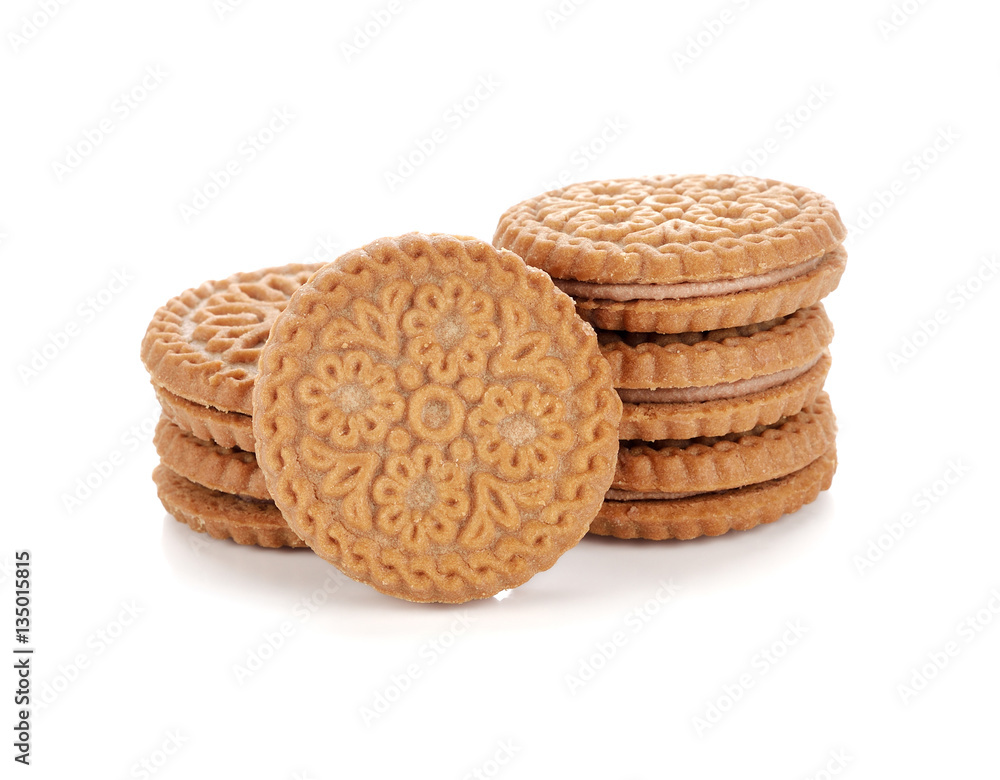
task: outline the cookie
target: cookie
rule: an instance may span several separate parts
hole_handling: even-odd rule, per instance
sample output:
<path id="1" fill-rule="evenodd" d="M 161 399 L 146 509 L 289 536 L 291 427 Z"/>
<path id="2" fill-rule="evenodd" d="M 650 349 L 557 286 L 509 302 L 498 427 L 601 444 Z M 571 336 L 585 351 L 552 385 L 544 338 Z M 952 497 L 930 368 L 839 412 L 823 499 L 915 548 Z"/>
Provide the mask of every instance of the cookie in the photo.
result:
<path id="1" fill-rule="evenodd" d="M 248 499 L 209 489 L 188 480 L 161 464 L 152 472 L 159 499 L 168 513 L 197 532 L 205 532 L 216 539 L 231 539 L 239 544 L 266 547 L 306 547 L 304 543 L 291 531 L 273 502 Z"/>
<path id="2" fill-rule="evenodd" d="M 220 411 L 211 407 L 191 402 L 154 384 L 154 389 L 164 415 L 172 422 L 180 428 L 203 440 L 212 441 L 225 448 L 236 448 L 252 453 L 254 449 L 251 415 Z"/>
<path id="3" fill-rule="evenodd" d="M 643 492 L 649 498 L 660 498 L 655 493 L 701 493 L 732 489 L 785 476 L 810 464 L 834 443 L 836 424 L 828 395 L 824 392 L 811 404 L 795 415 L 768 426 L 760 426 L 749 431 L 717 437 L 705 437 L 688 440 L 669 440 L 647 443 L 621 442 L 612 491 Z M 621 498 L 613 492 L 608 497 Z"/>
<path id="4" fill-rule="evenodd" d="M 705 535 L 716 536 L 732 530 L 748 530 L 759 525 L 773 522 L 815 500 L 822 491 L 830 488 L 837 464 L 836 449 L 832 445 L 825 453 L 802 469 L 783 477 L 735 489 L 666 500 L 606 500 L 590 529 L 591 534 L 628 539 L 664 540 L 669 539 L 685 540 Z"/>
<path id="5" fill-rule="evenodd" d="M 163 464 L 179 475 L 209 489 L 240 496 L 263 500 L 270 500 L 263 474 L 258 467 L 254 453 L 232 448 L 223 448 L 214 442 L 201 439 L 181 429 L 162 415 L 154 433 L 153 442 Z"/>
<path id="6" fill-rule="evenodd" d="M 252 413 L 251 396 L 260 351 L 278 314 L 286 305 L 293 292 L 321 266 L 295 264 L 247 273 L 239 273 L 221 281 L 209 281 L 174 298 L 158 310 L 149 325 L 141 345 L 141 356 L 154 384 L 183 399 L 224 412 Z"/>
<path id="7" fill-rule="evenodd" d="M 612 330 L 671 333 L 713 330 L 769 320 L 814 304 L 837 286 L 847 257 L 841 245 L 847 231 L 833 203 L 808 189 L 766 179 L 722 175 L 657 177 L 587 182 L 555 190 L 511 207 L 500 219 L 493 244 L 517 252 L 527 263 L 550 273 L 558 286 L 577 300 L 579 314 L 597 327 Z"/>
<path id="8" fill-rule="evenodd" d="M 716 436 L 769 424 L 794 414 L 813 401 L 824 382 L 830 366 L 828 347 L 834 331 L 821 303 L 788 316 L 748 326 L 696 333 L 667 334 L 597 331 L 602 353 L 611 365 L 613 381 L 624 403 L 620 439 L 692 439 L 701 436 Z"/>
<path id="9" fill-rule="evenodd" d="M 339 257 L 299 289 L 277 321 L 262 354 L 254 395 L 253 425 L 258 457 L 269 490 L 289 525 L 314 551 L 348 575 L 387 594 L 412 601 L 465 602 L 517 586 L 551 565 L 586 533 L 614 476 L 621 405 L 593 330 L 575 315 L 573 303 L 546 275 L 526 266 L 517 256 L 477 240 L 441 235 L 412 234 L 375 242 Z"/>

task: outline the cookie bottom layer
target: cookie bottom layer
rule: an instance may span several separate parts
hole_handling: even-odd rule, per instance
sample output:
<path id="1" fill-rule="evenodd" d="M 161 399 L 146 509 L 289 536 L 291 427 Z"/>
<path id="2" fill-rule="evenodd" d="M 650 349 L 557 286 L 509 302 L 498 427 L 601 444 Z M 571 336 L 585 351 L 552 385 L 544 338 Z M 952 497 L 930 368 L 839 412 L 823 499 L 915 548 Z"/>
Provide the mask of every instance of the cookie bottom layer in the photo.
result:
<path id="1" fill-rule="evenodd" d="M 197 532 L 204 532 L 217 539 L 231 539 L 239 544 L 273 548 L 306 546 L 289 527 L 273 502 L 252 500 L 202 487 L 186 479 L 160 463 L 153 472 L 153 479 L 156 484 L 158 497 L 168 513 Z"/>
<path id="2" fill-rule="evenodd" d="M 164 388 L 154 384 L 155 391 L 164 414 L 178 427 L 200 439 L 214 442 L 224 448 L 236 448 L 250 452 L 254 452 L 254 441 L 251 416 L 234 412 L 224 412 L 214 408 L 196 403 L 172 393 Z"/>
<path id="3" fill-rule="evenodd" d="M 166 416 L 162 416 L 155 430 L 153 442 L 163 464 L 179 475 L 210 490 L 262 500 L 270 500 L 263 474 L 258 467 L 254 453 L 232 448 L 224 448 L 211 441 L 201 439 L 175 425 Z"/>
<path id="4" fill-rule="evenodd" d="M 732 530 L 748 530 L 762 524 L 770 523 L 815 500 L 821 491 L 829 489 L 837 466 L 836 449 L 832 446 L 828 451 L 806 467 L 785 477 L 732 490 L 671 500 L 605 501 L 590 528 L 591 534 L 628 539 L 664 540 L 669 539 L 687 540 L 701 536 L 717 536 Z"/>
<path id="5" fill-rule="evenodd" d="M 758 392 L 735 398 L 693 403 L 624 403 L 619 432 L 619 439 L 649 441 L 721 436 L 732 432 L 749 430 L 761 425 L 770 425 L 785 417 L 794 415 L 813 402 L 823 386 L 831 365 L 830 353 L 824 353 L 812 368 L 789 382 Z"/>
<path id="6" fill-rule="evenodd" d="M 656 301 L 640 300 L 621 302 L 596 299 L 576 299 L 577 314 L 595 327 L 606 330 L 668 334 L 715 330 L 748 325 L 785 316 L 816 303 L 837 287 L 846 265 L 846 251 L 841 247 L 829 254 L 829 259 L 807 274 L 765 288 L 719 296 Z"/>

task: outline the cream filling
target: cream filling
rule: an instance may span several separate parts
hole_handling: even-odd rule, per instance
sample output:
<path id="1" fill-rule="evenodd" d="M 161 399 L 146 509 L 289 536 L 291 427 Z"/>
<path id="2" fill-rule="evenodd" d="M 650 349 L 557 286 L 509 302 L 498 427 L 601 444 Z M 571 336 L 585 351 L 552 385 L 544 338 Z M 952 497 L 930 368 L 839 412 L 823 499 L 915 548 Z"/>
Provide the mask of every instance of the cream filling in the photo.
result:
<path id="1" fill-rule="evenodd" d="M 764 288 L 811 272 L 827 259 L 827 254 L 790 267 L 779 269 L 762 274 L 734 279 L 705 282 L 690 282 L 671 284 L 605 284 L 559 279 L 553 279 L 556 286 L 569 295 L 576 298 L 619 301 L 680 299 L 700 297 L 711 297 Z"/>
<path id="2" fill-rule="evenodd" d="M 648 500 L 668 500 L 684 498 L 700 494 L 696 492 L 644 492 L 613 489 L 609 489 L 604 497 L 608 500 L 625 501 Z"/>
<path id="3" fill-rule="evenodd" d="M 634 404 L 651 403 L 694 403 L 735 398 L 767 390 L 795 379 L 809 371 L 820 359 L 822 353 L 806 365 L 752 378 L 702 387 L 692 387 L 649 389 L 617 389 L 622 402 Z"/>

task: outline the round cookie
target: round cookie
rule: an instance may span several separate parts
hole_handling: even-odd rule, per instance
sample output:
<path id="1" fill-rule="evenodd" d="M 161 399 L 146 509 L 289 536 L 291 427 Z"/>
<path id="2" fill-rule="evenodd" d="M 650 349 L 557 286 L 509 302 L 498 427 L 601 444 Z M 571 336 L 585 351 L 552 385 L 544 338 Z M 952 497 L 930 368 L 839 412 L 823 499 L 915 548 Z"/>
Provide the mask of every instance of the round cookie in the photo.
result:
<path id="1" fill-rule="evenodd" d="M 203 440 L 212 441 L 224 448 L 236 448 L 252 453 L 254 449 L 251 415 L 220 411 L 212 407 L 194 403 L 172 393 L 154 384 L 154 389 L 164 415 L 180 428 Z"/>
<path id="2" fill-rule="evenodd" d="M 747 432 L 687 440 L 634 444 L 624 441 L 619 452 L 615 479 L 607 497 L 614 499 L 667 498 L 688 494 L 723 491 L 783 477 L 808 465 L 834 445 L 836 422 L 827 393 L 821 392 L 814 402 L 795 415 L 769 426 L 761 426 Z"/>
<path id="3" fill-rule="evenodd" d="M 557 285 L 577 300 L 580 315 L 603 329 L 671 333 L 711 330 L 773 319 L 817 302 L 838 285 L 846 257 L 841 244 L 847 232 L 832 202 L 803 187 L 752 177 L 691 175 L 586 182 L 555 190 L 511 207 L 500 219 L 493 244 L 517 252 L 526 262 L 551 274 Z"/>
<path id="4" fill-rule="evenodd" d="M 572 302 L 543 274 L 524 265 L 518 257 L 477 240 L 441 235 L 410 234 L 378 241 L 348 253 L 323 269 L 298 291 L 278 319 L 262 354 L 254 396 L 254 430 L 258 459 L 270 492 L 290 526 L 318 553 L 348 575 L 385 593 L 412 601 L 459 603 L 517 586 L 548 567 L 586 533 L 614 476 L 621 405 L 593 331 L 575 315 Z"/>
<path id="5" fill-rule="evenodd" d="M 732 530 L 748 530 L 759 525 L 772 522 L 815 500 L 821 491 L 830 489 L 837 463 L 835 446 L 831 446 L 825 453 L 801 470 L 780 478 L 731 490 L 666 500 L 606 500 L 590 529 L 591 534 L 628 539 L 664 540 L 669 539 L 685 540 L 705 535 L 716 536 Z"/>
<path id="6" fill-rule="evenodd" d="M 163 464 L 179 475 L 195 483 L 215 491 L 262 500 L 270 500 L 263 474 L 258 467 L 255 454 L 238 449 L 221 447 L 214 442 L 201 439 L 175 425 L 166 416 L 161 416 L 154 433 L 153 442 Z"/>
<path id="7" fill-rule="evenodd" d="M 231 539 L 239 544 L 266 547 L 306 547 L 305 543 L 292 532 L 273 502 L 248 499 L 209 489 L 188 480 L 161 464 L 152 472 L 159 499 L 168 513 L 197 532 L 206 532 L 216 539 Z"/>
<path id="8" fill-rule="evenodd" d="M 765 425 L 794 414 L 813 401 L 824 382 L 830 366 L 828 347 L 834 331 L 821 303 L 782 318 L 743 327 L 695 333 L 667 334 L 597 331 L 602 353 L 611 365 L 613 381 L 624 404 L 619 438 L 633 440 L 688 439 L 704 436 L 717 436 Z"/>
<path id="9" fill-rule="evenodd" d="M 252 413 L 251 395 L 261 349 L 278 314 L 286 305 L 293 292 L 322 266 L 294 264 L 247 273 L 239 273 L 223 280 L 206 282 L 175 297 L 157 311 L 149 325 L 141 345 L 141 356 L 154 384 L 183 399 L 224 412 Z"/>

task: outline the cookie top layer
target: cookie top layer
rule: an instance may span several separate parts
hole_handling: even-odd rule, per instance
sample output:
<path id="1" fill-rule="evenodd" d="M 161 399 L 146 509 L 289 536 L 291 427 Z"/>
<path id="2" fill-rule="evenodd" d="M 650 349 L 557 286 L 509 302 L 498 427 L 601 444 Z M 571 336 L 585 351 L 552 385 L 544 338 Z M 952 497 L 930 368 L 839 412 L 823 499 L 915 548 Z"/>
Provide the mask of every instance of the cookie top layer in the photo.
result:
<path id="1" fill-rule="evenodd" d="M 157 311 L 149 325 L 141 346 L 141 357 L 154 382 L 177 396 L 224 411 L 252 414 L 251 392 L 257 373 L 258 358 L 276 317 L 284 308 L 294 291 L 322 265 L 293 265 L 235 274 L 226 279 L 206 282 L 175 297 Z"/>
<path id="2" fill-rule="evenodd" d="M 258 458 L 270 492 L 291 527 L 318 553 L 352 577 L 391 595 L 414 601 L 464 602 L 519 585 L 546 568 L 586 533 L 614 476 L 621 405 L 592 329 L 575 316 L 573 303 L 547 276 L 524 265 L 519 257 L 478 240 L 439 235 L 410 234 L 374 242 L 329 264 L 297 292 L 277 321 L 261 357 L 260 374 L 254 392 L 254 428 Z"/>
<path id="3" fill-rule="evenodd" d="M 597 331 L 602 352 L 612 368 L 612 376 L 616 387 L 632 389 L 701 387 L 734 382 L 805 366 L 815 361 L 832 340 L 834 329 L 821 303 L 784 317 L 753 325 L 702 332 L 676 334 L 630 333 L 619 331 Z"/>
<path id="4" fill-rule="evenodd" d="M 809 189 L 753 177 L 690 175 L 585 182 L 552 191 L 513 206 L 501 217 L 493 244 L 516 252 L 530 265 L 541 268 L 555 278 L 607 284 L 669 284 L 737 279 L 798 265 L 829 252 L 846 238 L 846 229 L 832 202 Z"/>

